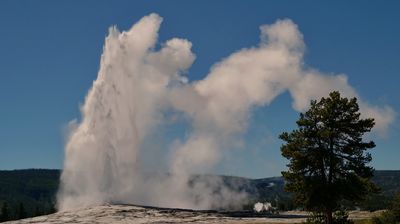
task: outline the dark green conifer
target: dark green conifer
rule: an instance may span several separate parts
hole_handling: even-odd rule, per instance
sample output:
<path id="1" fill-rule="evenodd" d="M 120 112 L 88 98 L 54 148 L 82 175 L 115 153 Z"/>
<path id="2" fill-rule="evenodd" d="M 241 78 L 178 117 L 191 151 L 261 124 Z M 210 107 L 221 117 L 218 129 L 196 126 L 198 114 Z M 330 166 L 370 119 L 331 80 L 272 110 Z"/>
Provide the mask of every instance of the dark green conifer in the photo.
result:
<path id="1" fill-rule="evenodd" d="M 0 221 L 1 222 L 7 221 L 11 219 L 10 218 L 8 206 L 7 202 L 4 202 L 1 210 Z"/>
<path id="2" fill-rule="evenodd" d="M 363 141 L 363 135 L 371 130 L 374 125 L 374 118 L 360 119 L 359 105 L 356 98 L 349 99 L 341 97 L 339 92 L 331 92 L 329 97 L 316 101 L 311 101 L 311 106 L 309 110 L 301 114 L 297 124 L 298 128 L 290 133 L 284 132 L 279 136 L 285 143 L 281 148 L 282 155 L 289 160 L 288 171 L 281 172 L 286 181 L 286 190 L 294 193 L 295 201 L 310 211 L 325 213 L 326 223 L 331 224 L 333 220 L 332 213 L 339 208 L 341 200 L 360 201 L 371 191 L 376 191 L 377 187 L 370 182 L 374 169 L 368 165 L 372 158 L 367 151 L 375 146 L 374 141 Z"/>
<path id="3" fill-rule="evenodd" d="M 27 218 L 27 213 L 24 206 L 22 202 L 18 204 L 20 205 L 19 206 L 17 210 L 17 217 L 18 219 L 22 219 Z"/>

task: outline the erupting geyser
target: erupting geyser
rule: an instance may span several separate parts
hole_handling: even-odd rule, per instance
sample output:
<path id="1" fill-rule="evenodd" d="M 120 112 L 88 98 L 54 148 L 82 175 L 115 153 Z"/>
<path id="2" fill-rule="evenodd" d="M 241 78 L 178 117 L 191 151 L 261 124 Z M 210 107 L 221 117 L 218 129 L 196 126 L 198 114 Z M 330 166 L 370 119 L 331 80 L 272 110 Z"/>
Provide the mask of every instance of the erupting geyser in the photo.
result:
<path id="1" fill-rule="evenodd" d="M 126 32 L 120 32 L 114 27 L 110 28 L 110 32 L 105 42 L 99 73 L 81 108 L 82 118 L 80 122 L 73 122 L 68 141 L 65 148 L 65 160 L 58 197 L 58 207 L 61 211 L 109 202 L 132 203 L 158 206 L 202 209 L 240 206 L 246 197 L 246 193 L 225 188 L 219 178 L 200 178 L 195 181 L 189 181 L 191 174 L 204 172 L 218 163 L 223 155 L 223 150 L 227 150 L 230 146 L 232 138 L 244 132 L 251 107 L 268 105 L 276 96 L 288 90 L 293 98 L 293 108 L 300 111 L 306 109 L 310 99 L 318 98 L 334 90 L 339 90 L 346 98 L 358 95 L 348 83 L 346 75 L 325 75 L 315 70 L 303 67 L 304 44 L 302 35 L 295 24 L 288 19 L 278 20 L 275 24 L 261 26 L 261 41 L 258 46 L 238 51 L 214 65 L 208 75 L 203 80 L 189 81 L 182 75 L 191 65 L 196 57 L 191 51 L 191 44 L 188 40 L 175 38 L 165 42 L 160 50 L 154 50 L 161 19 L 158 15 L 152 14 L 143 18 Z M 144 139 L 152 135 L 154 129 L 163 124 L 165 112 L 185 114 L 186 122 L 190 122 L 191 131 L 182 142 L 177 141 L 169 146 L 168 170 L 165 174 L 150 175 L 142 170 L 139 153 L 146 149 L 143 145 Z M 373 107 L 361 101 L 362 114 L 368 117 L 375 117 L 377 131 L 384 131 L 394 118 L 394 111 L 389 107 Z"/>

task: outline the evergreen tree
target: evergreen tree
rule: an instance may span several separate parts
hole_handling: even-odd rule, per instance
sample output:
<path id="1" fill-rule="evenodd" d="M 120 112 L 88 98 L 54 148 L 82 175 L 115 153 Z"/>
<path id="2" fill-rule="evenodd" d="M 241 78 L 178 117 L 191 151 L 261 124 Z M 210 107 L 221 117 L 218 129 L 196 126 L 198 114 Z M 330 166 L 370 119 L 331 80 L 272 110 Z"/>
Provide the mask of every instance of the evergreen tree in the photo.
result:
<path id="1" fill-rule="evenodd" d="M 297 122 L 298 128 L 290 133 L 284 132 L 279 136 L 285 143 L 281 148 L 282 155 L 289 160 L 288 171 L 281 172 L 286 181 L 285 190 L 294 193 L 295 201 L 308 210 L 325 214 L 326 223 L 333 223 L 332 213 L 339 208 L 341 200 L 360 201 L 371 191 L 376 191 L 377 187 L 369 181 L 373 174 L 373 168 L 368 165 L 372 158 L 367 151 L 375 146 L 374 141 L 364 142 L 362 138 L 365 133 L 370 131 L 374 125 L 374 119 L 361 119 L 356 98 L 349 99 L 341 97 L 339 92 L 331 92 L 328 98 L 323 98 L 319 101 L 311 101 L 311 106 L 309 110 L 301 114 Z"/>
<path id="2" fill-rule="evenodd" d="M 391 205 L 389 209 L 389 212 L 391 212 L 394 218 L 397 222 L 400 222 L 400 192 L 398 192 L 394 197 L 391 203 Z"/>
<path id="3" fill-rule="evenodd" d="M 22 202 L 18 204 L 20 205 L 19 206 L 17 210 L 17 217 L 18 219 L 22 219 L 27 218 L 27 213 L 24 206 Z"/>
<path id="4" fill-rule="evenodd" d="M 35 211 L 34 216 L 39 216 L 43 215 L 42 209 L 39 208 L 39 205 L 36 205 L 35 207 Z"/>
<path id="5" fill-rule="evenodd" d="M 10 220 L 10 218 L 8 206 L 7 202 L 4 202 L 1 210 L 0 222 L 2 222 Z"/>

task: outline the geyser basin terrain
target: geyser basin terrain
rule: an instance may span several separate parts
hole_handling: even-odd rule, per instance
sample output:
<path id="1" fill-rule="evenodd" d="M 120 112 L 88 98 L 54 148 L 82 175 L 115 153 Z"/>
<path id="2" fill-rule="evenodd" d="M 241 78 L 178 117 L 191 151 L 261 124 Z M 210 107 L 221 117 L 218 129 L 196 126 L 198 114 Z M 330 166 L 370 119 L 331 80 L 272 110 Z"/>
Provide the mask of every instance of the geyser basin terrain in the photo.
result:
<path id="1" fill-rule="evenodd" d="M 191 174 L 209 172 L 237 142 L 246 130 L 251 111 L 254 107 L 267 106 L 280 94 L 289 91 L 293 99 L 293 108 L 298 111 L 305 110 L 310 100 L 324 96 L 334 90 L 338 90 L 346 97 L 360 97 L 348 83 L 345 75 L 328 75 L 311 68 L 304 68 L 303 58 L 305 49 L 303 37 L 298 28 L 290 19 L 280 20 L 273 24 L 260 26 L 260 42 L 257 46 L 237 51 L 214 65 L 203 80 L 189 80 L 184 75 L 196 58 L 191 51 L 192 43 L 184 39 L 174 38 L 161 45 L 161 50 L 156 48 L 157 38 L 162 18 L 154 13 L 143 18 L 126 32 L 120 32 L 114 27 L 110 28 L 110 32 L 105 42 L 98 75 L 82 106 L 82 120 L 71 122 L 71 130 L 65 149 L 65 159 L 58 199 L 58 207 L 61 211 L 113 202 L 170 207 L 201 209 L 235 207 L 239 208 L 246 200 L 247 196 L 245 192 L 224 188 L 219 178 L 206 178 L 193 181 L 188 181 Z M 153 158 L 161 163 L 166 160 L 166 168 L 169 175 L 148 175 L 144 167 L 143 153 L 147 150 L 143 143 L 150 139 L 158 128 L 174 122 L 185 122 L 189 128 L 186 135 L 173 141 L 164 150 L 168 153 Z M 375 117 L 377 133 L 384 133 L 388 126 L 394 120 L 394 111 L 388 106 L 373 106 L 361 100 L 360 103 L 362 114 L 367 117 Z"/>
<path id="2" fill-rule="evenodd" d="M 266 216 L 262 217 L 254 213 L 245 213 L 206 211 L 202 211 L 175 209 L 156 208 L 127 205 L 104 205 L 102 206 L 96 206 L 83 209 L 60 212 L 54 214 L 32 218 L 9 222 L 7 223 L 40 223 L 44 224 L 67 223 L 86 223 L 90 224 L 95 223 L 102 224 L 117 223 L 135 223 L 139 224 L 144 223 L 202 223 L 225 223 L 240 224 L 273 223 L 303 223 L 309 213 L 303 212 L 287 212 L 271 217 Z M 366 219 L 380 214 L 380 212 L 365 212 L 355 211 L 350 213 L 350 219 Z"/>
<path id="3" fill-rule="evenodd" d="M 97 223 L 101 224 L 116 223 L 187 223 L 253 223 L 299 223 L 305 220 L 304 218 L 296 218 L 296 215 L 290 216 L 295 218 L 255 218 L 231 217 L 228 215 L 210 211 L 198 211 L 188 210 L 172 209 L 152 208 L 128 205 L 105 205 L 103 206 L 98 206 L 77 210 L 61 212 L 50 215 L 21 220 L 9 223 L 42 223 L 46 224 L 61 223 Z"/>

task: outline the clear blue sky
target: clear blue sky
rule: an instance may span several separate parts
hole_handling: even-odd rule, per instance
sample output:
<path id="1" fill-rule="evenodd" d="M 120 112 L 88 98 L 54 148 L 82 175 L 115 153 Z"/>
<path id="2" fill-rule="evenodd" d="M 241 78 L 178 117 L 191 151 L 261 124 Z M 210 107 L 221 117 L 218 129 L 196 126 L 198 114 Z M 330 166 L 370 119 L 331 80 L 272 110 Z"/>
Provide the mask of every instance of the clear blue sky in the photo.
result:
<path id="1" fill-rule="evenodd" d="M 97 75 L 104 39 L 111 25 L 117 25 L 120 30 L 125 30 L 142 17 L 154 11 L 164 18 L 160 33 L 160 42 L 176 37 L 186 38 L 193 43 L 193 51 L 198 57 L 189 71 L 190 80 L 202 79 L 213 64 L 236 50 L 257 45 L 259 37 L 259 25 L 272 23 L 278 19 L 290 18 L 297 24 L 304 36 L 307 49 L 305 63 L 326 73 L 346 73 L 350 83 L 367 102 L 379 105 L 388 104 L 400 113 L 400 1 L 333 1 L 329 2 L 305 1 L 88 1 L 31 1 L 1 0 L 0 8 L 0 169 L 41 168 L 61 168 L 63 163 L 64 128 L 69 121 L 80 116 L 79 107 Z M 251 119 L 252 126 L 245 137 L 248 145 L 246 152 L 237 151 L 215 171 L 219 173 L 256 177 L 279 175 L 286 162 L 280 155 L 280 142 L 276 137 L 283 131 L 290 131 L 295 127 L 294 123 L 299 114 L 292 109 L 290 96 L 285 94 L 280 96 L 268 107 L 256 110 Z M 375 139 L 377 144 L 373 153 L 375 169 L 400 169 L 400 122 L 397 118 L 386 138 Z"/>

